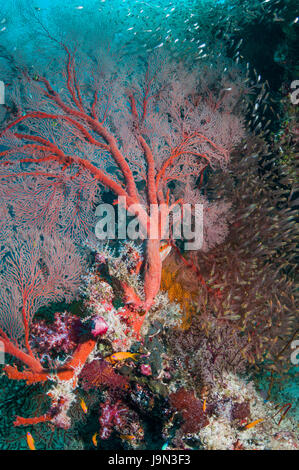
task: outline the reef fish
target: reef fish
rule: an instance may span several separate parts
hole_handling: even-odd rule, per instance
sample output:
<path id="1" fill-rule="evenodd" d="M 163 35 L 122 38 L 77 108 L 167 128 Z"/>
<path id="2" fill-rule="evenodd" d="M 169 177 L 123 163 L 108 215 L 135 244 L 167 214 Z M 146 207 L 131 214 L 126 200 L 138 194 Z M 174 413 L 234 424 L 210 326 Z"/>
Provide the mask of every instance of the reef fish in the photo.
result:
<path id="1" fill-rule="evenodd" d="M 85 414 L 88 412 L 88 409 L 86 404 L 84 400 L 82 398 L 80 404 L 82 409 Z"/>
<path id="2" fill-rule="evenodd" d="M 30 432 L 27 432 L 26 439 L 27 437 L 27 443 L 30 450 L 36 450 L 35 445 L 35 443 L 33 437 Z"/>
<path id="3" fill-rule="evenodd" d="M 92 437 L 92 441 L 95 447 L 97 447 L 97 442 L 98 444 L 97 437 L 97 433 L 95 433 Z"/>
<path id="4" fill-rule="evenodd" d="M 249 429 L 264 421 L 264 419 L 258 419 L 250 423 L 245 426 L 245 429 Z"/>
<path id="5" fill-rule="evenodd" d="M 128 441 L 132 441 L 133 440 L 137 438 L 133 435 L 126 435 L 120 434 L 120 438 Z"/>
<path id="6" fill-rule="evenodd" d="M 137 356 L 141 355 L 139 353 L 121 352 L 117 352 L 106 358 L 105 359 L 105 360 L 111 362 L 112 364 L 116 364 L 114 363 L 125 360 L 130 358 L 131 359 L 136 360 Z"/>

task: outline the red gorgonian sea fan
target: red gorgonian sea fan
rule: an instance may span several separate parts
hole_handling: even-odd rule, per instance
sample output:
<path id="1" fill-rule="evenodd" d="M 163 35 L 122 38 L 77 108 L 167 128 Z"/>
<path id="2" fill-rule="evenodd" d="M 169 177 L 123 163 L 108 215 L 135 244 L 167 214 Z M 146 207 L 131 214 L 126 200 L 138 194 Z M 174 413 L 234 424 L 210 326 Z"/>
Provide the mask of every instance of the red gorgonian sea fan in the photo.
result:
<path id="1" fill-rule="evenodd" d="M 183 422 L 182 423 L 181 429 L 183 433 L 195 433 L 208 424 L 208 420 L 207 416 L 203 410 L 203 401 L 198 399 L 195 395 L 193 391 L 189 391 L 183 388 L 182 388 L 175 392 L 170 395 L 170 400 L 171 406 L 177 410 L 181 414 Z"/>
<path id="2" fill-rule="evenodd" d="M 31 230 L 7 241 L 7 249 L 3 255 L 0 276 L 2 290 L 0 300 L 0 338 L 4 346 L 6 353 L 12 356 L 23 364 L 23 370 L 19 370 L 16 366 L 5 365 L 4 370 L 9 378 L 15 380 L 25 380 L 29 383 L 47 382 L 53 371 L 43 367 L 40 357 L 32 346 L 30 335 L 30 329 L 33 317 L 38 309 L 53 302 L 63 301 L 70 302 L 76 297 L 81 281 L 81 275 L 85 265 L 84 260 L 69 240 L 61 240 L 54 235 L 50 237 L 37 231 Z M 77 345 L 71 356 L 65 359 L 64 363 L 56 369 L 57 380 L 70 383 L 75 389 L 78 375 L 96 344 L 96 339 L 90 337 Z M 51 408 L 49 412 L 41 416 L 30 418 L 17 417 L 14 423 L 16 426 L 34 424 L 53 420 L 53 414 Z M 53 403 L 56 407 L 55 395 L 53 395 Z"/>
<path id="3" fill-rule="evenodd" d="M 10 365 L 4 366 L 4 370 L 9 378 L 17 380 L 25 380 L 29 383 L 43 382 L 47 381 L 50 375 L 50 371 L 43 368 L 40 358 L 32 348 L 30 341 L 30 328 L 33 317 L 39 308 L 53 302 L 64 301 L 69 302 L 73 300 L 77 293 L 80 285 L 82 271 L 84 267 L 84 260 L 77 252 L 73 244 L 68 240 L 61 240 L 55 236 L 49 237 L 39 232 L 32 230 L 7 240 L 6 245 L 7 249 L 2 256 L 0 278 L 1 287 L 0 308 L 0 338 L 4 346 L 5 352 L 17 359 L 26 367 L 21 371 Z M 58 379 L 68 381 L 76 377 L 76 369 L 83 365 L 97 342 L 93 339 L 89 339 L 77 346 L 71 358 L 65 361 L 62 368 L 56 371 Z M 14 424 L 33 424 L 38 422 L 51 421 L 52 417 L 51 414 L 40 417 L 27 419 L 18 417 Z"/>
<path id="4" fill-rule="evenodd" d="M 69 302 L 74 299 L 78 291 L 84 262 L 75 249 L 74 245 L 68 240 L 61 240 L 55 236 L 48 237 L 39 232 L 32 230 L 25 233 L 19 233 L 17 237 L 6 240 L 6 250 L 1 259 L 1 269 L 0 273 L 1 285 L 1 292 L 0 303 L 1 307 L 0 326 L 0 336 L 5 346 L 7 352 L 20 359 L 25 355 L 30 362 L 23 361 L 30 367 L 31 361 L 22 350 L 23 346 L 27 349 L 36 369 L 41 369 L 38 359 L 33 356 L 29 341 L 30 327 L 33 317 L 39 308 L 53 302 L 65 301 Z M 15 346 L 19 342 L 19 349 Z"/>
<path id="5" fill-rule="evenodd" d="M 82 386 L 84 390 L 88 390 L 93 388 L 106 387 L 111 390 L 118 391 L 126 391 L 129 387 L 129 383 L 127 379 L 120 374 L 115 371 L 112 365 L 107 362 L 103 360 L 97 359 L 85 365 L 80 374 L 79 378 L 82 382 Z"/>
<path id="6" fill-rule="evenodd" d="M 147 239 L 144 269 L 144 300 L 141 307 L 147 312 L 151 308 L 160 287 L 162 263 L 159 250 L 161 240 L 167 236 L 168 215 L 174 207 L 188 201 L 188 193 L 178 199 L 174 187 L 187 185 L 192 191 L 198 179 L 208 169 L 225 168 L 229 160 L 231 151 L 244 135 L 241 114 L 232 113 L 230 101 L 223 96 L 223 91 L 227 86 L 228 75 L 222 78 L 221 95 L 211 96 L 213 92 L 201 94 L 199 72 L 182 64 L 171 64 L 154 55 L 146 64 L 136 56 L 134 65 L 102 60 L 102 56 L 90 58 L 84 55 L 84 66 L 77 66 L 82 59 L 79 53 L 74 54 L 68 46 L 57 42 L 48 32 L 50 44 L 65 53 L 66 63 L 62 70 L 55 64 L 48 80 L 46 72 L 32 76 L 26 69 L 9 98 L 17 112 L 1 133 L 0 178 L 6 185 L 1 190 L 1 199 L 12 205 L 17 225 L 32 224 L 38 227 L 45 226 L 49 232 L 67 233 L 74 239 L 83 239 L 92 227 L 92 212 L 101 188 L 112 192 L 117 197 L 121 197 L 126 210 L 138 219 L 141 235 Z M 242 87 L 235 83 L 236 92 Z M 60 52 L 57 56 L 60 65 Z"/>

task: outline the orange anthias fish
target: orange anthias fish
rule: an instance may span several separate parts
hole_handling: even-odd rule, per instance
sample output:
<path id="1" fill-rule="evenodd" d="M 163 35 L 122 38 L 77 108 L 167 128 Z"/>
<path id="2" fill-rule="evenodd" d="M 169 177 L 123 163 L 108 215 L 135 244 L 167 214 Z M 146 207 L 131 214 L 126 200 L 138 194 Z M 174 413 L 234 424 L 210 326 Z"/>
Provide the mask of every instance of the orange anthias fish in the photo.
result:
<path id="1" fill-rule="evenodd" d="M 82 409 L 85 414 L 88 412 L 88 409 L 86 404 L 84 400 L 82 398 L 80 404 Z"/>
<path id="2" fill-rule="evenodd" d="M 30 450 L 36 450 L 34 440 L 30 432 L 27 432 L 27 436 L 26 434 L 27 439 L 27 443 Z"/>
<path id="3" fill-rule="evenodd" d="M 120 361 L 122 361 L 128 359 L 133 359 L 135 362 L 137 359 L 137 357 L 141 354 L 139 353 L 122 352 L 118 352 L 113 354 L 112 355 L 105 358 L 105 360 L 114 364 Z"/>
<path id="4" fill-rule="evenodd" d="M 120 438 L 128 441 L 132 441 L 133 440 L 137 438 L 133 435 L 126 435 L 120 434 Z"/>
<path id="5" fill-rule="evenodd" d="M 245 429 L 249 429 L 264 421 L 264 419 L 258 419 L 250 423 L 245 426 Z"/>
<path id="6" fill-rule="evenodd" d="M 97 434 L 99 433 L 95 433 L 92 437 L 92 441 L 95 447 L 97 447 L 97 442 L 98 444 L 97 438 Z"/>
<path id="7" fill-rule="evenodd" d="M 207 411 L 206 410 L 206 398 L 203 403 L 203 412 Z"/>

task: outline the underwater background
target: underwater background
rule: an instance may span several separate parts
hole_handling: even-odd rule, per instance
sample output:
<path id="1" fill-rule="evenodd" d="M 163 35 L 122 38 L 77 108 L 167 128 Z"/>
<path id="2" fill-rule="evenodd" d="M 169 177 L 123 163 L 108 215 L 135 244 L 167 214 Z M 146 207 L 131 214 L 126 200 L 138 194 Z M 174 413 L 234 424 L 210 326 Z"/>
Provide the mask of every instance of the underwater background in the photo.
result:
<path id="1" fill-rule="evenodd" d="M 5 101 L 0 106 L 0 216 L 1 295 L 0 310 L 0 337 L 6 346 L 8 338 L 24 352 L 28 346 L 39 356 L 43 368 L 50 371 L 47 380 L 34 380 L 19 356 L 7 350 L 0 380 L 0 450 L 203 449 L 298 449 L 299 391 L 298 356 L 294 351 L 299 343 L 297 303 L 298 181 L 298 99 L 295 90 L 299 87 L 298 4 L 295 0 L 147 0 L 0 0 L 0 79 L 5 85 Z M 30 160 L 35 150 L 37 158 L 44 159 L 45 140 L 29 139 L 37 134 L 50 140 L 51 155 L 56 153 L 52 143 L 59 142 L 68 157 L 76 145 L 77 159 L 85 152 L 96 166 L 97 154 L 93 147 L 97 134 L 91 123 L 82 131 L 82 116 L 62 123 L 63 108 L 57 114 L 52 99 L 58 91 L 68 106 L 96 108 L 99 104 L 92 92 L 103 67 L 103 104 L 99 109 L 105 124 L 106 112 L 115 114 L 109 125 L 126 155 L 139 157 L 131 138 L 138 124 L 122 109 L 137 96 L 142 87 L 142 73 L 149 82 L 147 64 L 153 62 L 160 85 L 152 96 L 155 107 L 147 124 L 145 143 L 153 141 L 156 152 L 164 155 L 164 141 L 172 141 L 171 126 L 188 116 L 187 100 L 202 108 L 198 122 L 209 137 L 199 151 L 216 164 L 207 165 L 187 162 L 195 186 L 184 175 L 176 179 L 170 172 L 168 190 L 178 199 L 207 204 L 203 250 L 187 252 L 182 241 L 160 245 L 162 264 L 158 299 L 145 316 L 131 309 L 131 288 L 142 298 L 144 278 L 139 266 L 146 264 L 144 246 L 124 240 L 112 240 L 109 246 L 94 239 L 95 207 L 101 202 L 114 204 L 113 190 L 108 186 L 101 195 L 93 179 L 69 170 L 70 161 L 64 160 L 65 180 L 51 193 L 49 187 L 49 174 L 38 188 L 34 179 L 5 179 L 9 170 L 23 175 L 31 173 Z M 31 337 L 26 339 L 27 326 L 22 323 L 23 306 L 12 304 L 26 284 L 17 292 L 17 272 L 34 277 L 35 270 L 27 271 L 35 253 L 42 280 L 34 289 L 53 281 L 51 266 L 58 266 L 65 278 L 47 297 L 44 287 L 33 299 L 34 313 L 28 316 Z M 57 373 L 80 347 L 94 340 L 95 344 L 84 364 L 76 363 L 76 385 L 69 379 L 67 387 Z M 111 164 L 104 155 L 100 168 L 125 187 L 116 164 Z M 221 164 L 220 154 L 226 138 L 231 143 L 229 164 Z M 167 90 L 167 81 L 173 82 L 172 91 L 161 105 L 158 100 Z M 137 190 L 143 191 L 142 170 L 136 169 Z M 79 203 L 83 208 L 75 222 L 70 213 Z M 34 121 L 38 112 L 49 114 L 39 126 Z M 18 134 L 13 135 L 10 123 L 16 121 Z M 169 71 L 159 75 L 166 62 L 170 62 Z M 183 175 L 184 160 L 175 171 Z M 61 213 L 57 206 L 61 196 L 64 200 Z M 77 180 L 74 191 L 68 187 L 70 181 Z M 50 195 L 46 203 L 39 206 L 45 194 Z M 106 151 L 104 140 L 95 144 Z M 19 164 L 14 156 L 26 155 Z M 142 114 L 142 105 L 137 102 L 137 113 Z M 37 146 L 24 150 L 23 143 Z M 53 219 L 60 230 L 55 235 Z M 76 96 L 66 97 L 69 88 Z M 15 267 L 24 260 L 24 269 Z M 30 113 L 28 126 L 23 119 Z M 114 92 L 118 99 L 110 104 Z M 52 89 L 40 77 L 50 81 Z"/>

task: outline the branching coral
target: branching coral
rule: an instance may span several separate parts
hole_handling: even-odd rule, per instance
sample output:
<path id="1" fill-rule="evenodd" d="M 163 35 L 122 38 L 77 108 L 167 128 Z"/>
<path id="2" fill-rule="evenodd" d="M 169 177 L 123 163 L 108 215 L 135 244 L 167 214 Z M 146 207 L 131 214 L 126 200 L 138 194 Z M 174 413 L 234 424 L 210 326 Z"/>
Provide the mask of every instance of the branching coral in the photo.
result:
<path id="1" fill-rule="evenodd" d="M 31 76 L 25 69 L 19 89 L 10 98 L 19 111 L 16 117 L 7 123 L 1 134 L 0 179 L 6 183 L 1 195 L 3 200 L 13 206 L 16 224 L 44 225 L 49 232 L 69 233 L 76 240 L 86 236 L 90 231 L 92 212 L 100 186 L 122 199 L 118 203 L 139 221 L 139 238 L 146 238 L 145 262 L 143 267 L 145 300 L 137 304 L 147 312 L 153 305 L 160 286 L 162 264 L 159 252 L 160 241 L 168 235 L 168 216 L 174 207 L 188 200 L 176 199 L 173 187 L 184 183 L 193 184 L 207 168 L 225 168 L 234 145 L 240 141 L 244 134 L 241 113 L 233 113 L 230 104 L 223 97 L 203 94 L 203 100 L 198 99 L 201 92 L 196 70 L 185 70 L 184 66 L 164 62 L 155 55 L 145 65 L 137 56 L 134 77 L 131 68 L 123 66 L 100 68 L 101 58 L 87 59 L 83 70 L 79 70 L 75 57 L 70 48 L 56 40 L 44 26 L 44 31 L 52 45 L 60 47 L 66 56 L 65 70 L 51 83 L 43 74 Z M 84 94 L 83 84 L 93 89 Z M 235 83 L 237 96 L 242 87 Z M 34 210 L 30 207 L 33 199 Z"/>
<path id="2" fill-rule="evenodd" d="M 120 374 L 115 371 L 111 364 L 101 359 L 97 359 L 90 362 L 85 365 L 80 374 L 79 378 L 82 382 L 82 386 L 84 390 L 88 390 L 94 388 L 99 388 L 103 389 L 108 388 L 111 390 L 116 391 L 127 390 L 129 387 L 129 383 L 127 379 Z"/>
<path id="3" fill-rule="evenodd" d="M 218 433 L 223 432 L 220 448 L 252 448 L 256 424 L 264 426 L 267 437 L 261 446 L 274 445 L 278 438 L 269 431 L 270 415 L 253 388 L 239 378 L 250 366 L 265 363 L 272 371 L 285 369 L 289 344 L 296 334 L 294 286 L 294 189 L 293 153 L 272 160 L 265 139 L 244 133 L 244 116 L 250 109 L 248 96 L 255 86 L 236 65 L 219 60 L 199 73 L 193 63 L 170 63 L 154 53 L 148 60 L 134 56 L 134 64 L 108 60 L 104 53 L 92 58 L 56 39 L 38 19 L 46 41 L 55 49 L 56 58 L 42 74 L 19 66 L 16 78 L 6 87 L 10 110 L 0 137 L 0 228 L 0 254 L 5 263 L 1 277 L 3 286 L 0 336 L 8 354 L 24 364 L 4 366 L 9 378 L 49 386 L 46 396 L 52 404 L 33 417 L 17 417 L 14 425 L 51 424 L 67 430 L 73 426 L 73 417 L 90 419 L 89 404 L 99 411 L 99 437 L 107 441 L 115 432 L 122 440 L 143 438 L 142 419 L 157 412 L 160 422 L 169 417 L 181 425 L 175 439 L 179 446 L 185 446 L 185 434 L 192 434 L 207 448 L 214 448 Z M 85 297 L 80 318 L 70 313 L 55 314 L 53 323 L 33 317 L 41 307 L 59 301 L 71 301 L 78 291 L 84 261 L 65 234 L 79 245 L 91 233 L 95 220 L 94 205 L 107 200 L 137 219 L 121 227 L 121 219 L 114 220 L 118 229 L 134 229 L 114 244 L 114 252 L 93 245 L 95 263 L 85 278 L 85 286 L 80 291 Z M 181 242 L 173 241 L 176 224 L 169 214 L 184 203 L 204 204 L 203 245 L 198 253 L 184 253 Z M 292 151 L 297 129 L 293 125 L 290 141 L 286 132 L 277 137 L 272 149 L 276 158 L 277 144 Z M 258 82 L 259 91 L 252 119 L 252 129 L 260 129 L 257 111 L 267 86 Z M 30 232 L 26 239 L 6 243 L 7 238 L 27 225 L 43 232 Z M 162 261 L 171 248 L 173 252 L 162 269 Z M 189 211 L 191 224 L 196 222 L 195 211 Z M 287 445 L 295 446 L 292 433 Z M 137 242 L 124 240 L 133 234 Z M 118 351 L 119 362 L 110 359 Z M 170 394 L 169 410 L 165 390 Z M 138 366 L 127 358 L 140 360 Z M 80 393 L 88 396 L 86 405 Z M 159 293 L 160 284 L 165 292 Z"/>
<path id="4" fill-rule="evenodd" d="M 32 374 L 41 373 L 43 369 L 39 360 L 33 353 L 30 343 L 30 327 L 34 315 L 40 307 L 54 301 L 65 300 L 70 301 L 77 293 L 84 264 L 75 249 L 72 243 L 66 240 L 62 241 L 57 238 L 46 237 L 38 232 L 32 231 L 28 233 L 7 241 L 7 251 L 2 258 L 1 282 L 3 289 L 1 303 L 0 335 L 5 347 L 6 352 L 19 359 L 28 366 Z M 9 368 L 10 374 L 13 375 L 13 369 Z"/>

